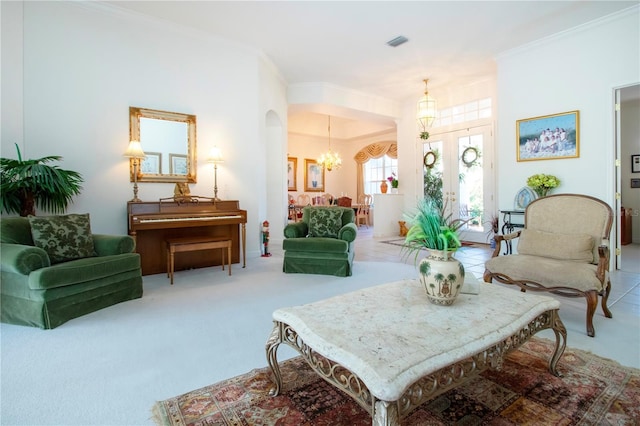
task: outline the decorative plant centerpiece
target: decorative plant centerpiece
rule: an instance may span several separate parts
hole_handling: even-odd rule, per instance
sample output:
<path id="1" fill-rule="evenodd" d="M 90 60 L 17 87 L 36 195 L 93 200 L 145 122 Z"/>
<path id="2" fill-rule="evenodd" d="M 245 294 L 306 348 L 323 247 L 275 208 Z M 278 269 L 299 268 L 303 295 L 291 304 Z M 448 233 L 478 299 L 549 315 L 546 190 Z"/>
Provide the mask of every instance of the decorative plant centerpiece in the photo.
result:
<path id="1" fill-rule="evenodd" d="M 54 213 L 63 213 L 74 196 L 79 194 L 83 180 L 78 172 L 61 169 L 57 166 L 52 166 L 45 164 L 54 161 L 59 161 L 63 157 L 57 156 L 49 156 L 37 159 L 23 160 L 18 146 L 16 143 L 18 159 L 0 158 L 0 211 L 8 213 L 17 213 L 21 216 L 35 215 L 35 207 Z"/>
<path id="2" fill-rule="evenodd" d="M 419 254 L 423 249 L 428 250 L 428 256 L 420 260 L 418 267 L 420 279 L 425 288 L 428 298 L 432 303 L 442 305 L 451 305 L 456 299 L 463 284 L 465 275 L 464 266 L 452 256 L 461 245 L 457 231 L 468 221 L 460 219 L 452 220 L 452 214 L 446 214 L 446 204 L 441 206 L 432 199 L 423 199 L 418 203 L 416 215 L 407 216 L 407 222 L 411 224 L 403 246 L 403 251 L 408 255 L 414 254 L 416 261 Z"/>
<path id="3" fill-rule="evenodd" d="M 560 185 L 560 181 L 556 176 L 543 174 L 537 174 L 530 176 L 527 180 L 527 185 L 533 189 L 540 197 L 546 196 L 550 190 L 559 186 Z"/>
<path id="4" fill-rule="evenodd" d="M 398 187 L 398 183 L 399 183 L 397 178 L 395 172 L 392 172 L 392 175 L 387 178 L 390 184 L 392 189 L 397 189 Z"/>
<path id="5" fill-rule="evenodd" d="M 490 218 L 490 219 L 484 222 L 486 224 L 491 228 L 487 232 L 487 238 L 490 242 L 490 246 L 493 250 L 496 246 L 496 242 L 494 236 L 499 233 L 499 217 L 494 213 Z"/>

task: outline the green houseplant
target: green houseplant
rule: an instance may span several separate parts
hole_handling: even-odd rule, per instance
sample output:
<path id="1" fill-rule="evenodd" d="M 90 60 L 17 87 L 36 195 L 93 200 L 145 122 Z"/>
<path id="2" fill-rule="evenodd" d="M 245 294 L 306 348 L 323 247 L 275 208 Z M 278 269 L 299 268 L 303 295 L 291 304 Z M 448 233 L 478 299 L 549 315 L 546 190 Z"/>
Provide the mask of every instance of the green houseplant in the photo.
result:
<path id="1" fill-rule="evenodd" d="M 533 189 L 538 195 L 538 196 L 543 197 L 547 195 L 551 189 L 558 187 L 560 185 L 560 181 L 557 177 L 553 175 L 541 174 L 536 174 L 531 176 L 527 180 L 527 185 Z"/>
<path id="2" fill-rule="evenodd" d="M 63 158 L 59 156 L 48 156 L 37 159 L 23 160 L 18 145 L 16 145 L 18 159 L 0 158 L 0 211 L 8 213 L 16 213 L 22 216 L 35 215 L 35 207 L 53 213 L 63 213 L 74 196 L 79 194 L 83 178 L 78 172 L 62 169 L 57 166 L 46 164 L 55 161 L 59 161 Z"/>
<path id="3" fill-rule="evenodd" d="M 432 303 L 442 305 L 450 305 L 455 301 L 464 281 L 465 272 L 462 264 L 452 254 L 461 246 L 458 231 L 468 220 L 452 219 L 452 213 L 446 213 L 446 204 L 442 205 L 429 197 L 418 202 L 417 211 L 414 215 L 407 216 L 407 222 L 411 225 L 405 239 L 402 249 L 406 255 L 414 254 L 416 262 L 420 252 L 424 249 L 428 250 L 428 255 L 418 263 L 419 277 L 425 288 L 428 298 Z"/>
<path id="4" fill-rule="evenodd" d="M 395 172 L 392 172 L 392 175 L 387 178 L 387 179 L 391 185 L 391 187 L 397 189 L 398 187 L 399 182 L 398 180 Z"/>
<path id="5" fill-rule="evenodd" d="M 413 254 L 416 258 L 422 249 L 440 251 L 454 251 L 461 246 L 458 231 L 468 221 L 461 219 L 452 219 L 452 213 L 446 213 L 446 203 L 442 205 L 438 201 L 431 198 L 424 198 L 418 202 L 416 213 L 412 215 L 405 215 L 407 220 L 411 225 L 405 239 L 403 249 L 406 254 Z"/>

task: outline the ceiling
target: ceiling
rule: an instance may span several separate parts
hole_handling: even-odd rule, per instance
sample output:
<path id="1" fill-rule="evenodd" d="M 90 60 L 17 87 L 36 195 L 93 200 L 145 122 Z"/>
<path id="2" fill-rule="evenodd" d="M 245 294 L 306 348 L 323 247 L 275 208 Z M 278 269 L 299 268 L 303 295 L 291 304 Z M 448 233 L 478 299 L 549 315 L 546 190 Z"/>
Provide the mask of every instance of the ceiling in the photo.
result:
<path id="1" fill-rule="evenodd" d="M 379 96 L 400 102 L 419 98 L 424 91 L 423 79 L 428 78 L 430 90 L 453 85 L 472 84 L 496 73 L 495 57 L 500 53 L 636 5 L 639 1 L 513 1 L 104 1 L 112 6 L 155 17 L 250 46 L 264 53 L 275 65 L 289 84 L 323 82 Z M 410 41 L 395 48 L 387 45 L 387 41 L 401 35 Z"/>

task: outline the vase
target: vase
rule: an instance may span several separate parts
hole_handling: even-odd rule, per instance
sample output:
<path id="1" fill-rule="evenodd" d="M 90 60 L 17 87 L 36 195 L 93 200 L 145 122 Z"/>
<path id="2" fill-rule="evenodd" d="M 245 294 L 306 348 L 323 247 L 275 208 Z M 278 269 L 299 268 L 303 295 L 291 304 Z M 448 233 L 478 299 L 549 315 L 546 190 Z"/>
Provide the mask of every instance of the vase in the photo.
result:
<path id="1" fill-rule="evenodd" d="M 391 194 L 398 194 L 398 188 L 396 187 L 392 187 L 391 190 Z"/>
<path id="2" fill-rule="evenodd" d="M 386 194 L 388 189 L 388 183 L 387 185 L 386 181 L 382 181 L 381 186 L 380 184 L 380 189 L 382 194 Z"/>
<path id="3" fill-rule="evenodd" d="M 419 273 L 419 277 L 425 289 L 428 298 L 431 303 L 438 305 L 452 305 L 455 301 L 463 285 L 465 274 L 464 266 L 458 260 L 453 257 L 454 251 L 429 250 L 429 255 L 421 260 L 418 265 Z"/>
<path id="4" fill-rule="evenodd" d="M 540 187 L 536 187 L 538 188 L 534 188 L 534 190 L 537 194 L 539 197 L 543 197 L 547 196 L 549 191 L 550 191 L 550 188 Z"/>

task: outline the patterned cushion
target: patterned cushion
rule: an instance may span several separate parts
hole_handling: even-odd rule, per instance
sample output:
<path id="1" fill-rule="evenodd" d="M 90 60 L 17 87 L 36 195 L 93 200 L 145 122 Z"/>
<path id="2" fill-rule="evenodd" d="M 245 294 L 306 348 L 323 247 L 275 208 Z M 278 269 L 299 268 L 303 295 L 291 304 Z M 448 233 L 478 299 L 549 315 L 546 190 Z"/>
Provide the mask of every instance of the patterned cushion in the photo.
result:
<path id="1" fill-rule="evenodd" d="M 338 233 L 342 226 L 342 212 L 340 209 L 326 208 L 322 208 L 318 209 L 313 209 L 310 211 L 309 222 L 309 236 L 314 237 L 331 237 L 336 238 L 338 237 Z"/>
<path id="2" fill-rule="evenodd" d="M 71 214 L 67 215 L 43 217 L 30 216 L 28 217 L 31 228 L 32 237 L 35 245 L 40 248 L 46 251 L 52 264 L 82 258 L 94 256 L 94 249 L 93 240 L 90 227 L 90 221 L 89 214 Z"/>

